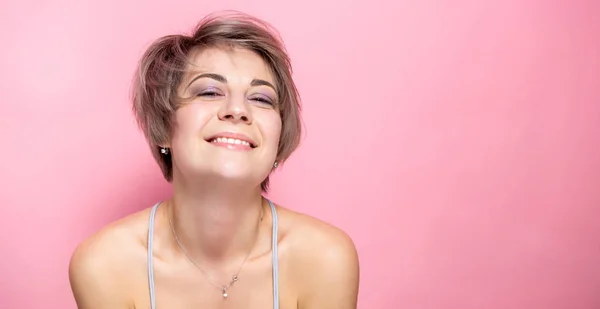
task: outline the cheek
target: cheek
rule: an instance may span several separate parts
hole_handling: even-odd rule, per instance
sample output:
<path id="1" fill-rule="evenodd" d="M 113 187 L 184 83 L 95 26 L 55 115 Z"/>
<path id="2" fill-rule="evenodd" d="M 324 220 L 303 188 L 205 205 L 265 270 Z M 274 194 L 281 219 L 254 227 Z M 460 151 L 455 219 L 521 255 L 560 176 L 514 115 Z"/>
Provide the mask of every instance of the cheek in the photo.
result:
<path id="1" fill-rule="evenodd" d="M 210 118 L 209 114 L 202 109 L 194 105 L 189 105 L 178 109 L 175 114 L 174 130 L 173 135 L 173 140 L 175 143 L 180 142 L 185 142 L 185 140 L 193 139 L 199 136 L 201 130 Z"/>
<path id="2" fill-rule="evenodd" d="M 281 134 L 281 130 L 282 126 L 281 120 L 278 115 L 274 115 L 276 116 L 271 116 L 264 122 L 262 131 L 266 139 L 270 146 L 274 148 L 274 151 L 277 151 L 278 146 Z"/>

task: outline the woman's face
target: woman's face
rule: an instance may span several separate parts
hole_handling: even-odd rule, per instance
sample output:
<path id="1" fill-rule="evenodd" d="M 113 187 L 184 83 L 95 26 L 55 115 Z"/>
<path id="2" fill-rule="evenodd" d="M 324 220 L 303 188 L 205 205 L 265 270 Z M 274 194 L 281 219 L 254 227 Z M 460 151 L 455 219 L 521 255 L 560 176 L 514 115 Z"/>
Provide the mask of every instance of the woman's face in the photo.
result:
<path id="1" fill-rule="evenodd" d="M 276 157 L 281 130 L 281 120 L 278 107 L 276 84 L 274 77 L 266 63 L 254 52 L 243 49 L 229 49 L 209 48 L 191 54 L 191 59 L 194 65 L 182 79 L 178 94 L 184 97 L 194 96 L 193 100 L 182 105 L 175 113 L 175 124 L 170 145 L 173 160 L 174 176 L 188 178 L 207 177 L 218 181 L 224 179 L 258 185 L 269 175 Z"/>

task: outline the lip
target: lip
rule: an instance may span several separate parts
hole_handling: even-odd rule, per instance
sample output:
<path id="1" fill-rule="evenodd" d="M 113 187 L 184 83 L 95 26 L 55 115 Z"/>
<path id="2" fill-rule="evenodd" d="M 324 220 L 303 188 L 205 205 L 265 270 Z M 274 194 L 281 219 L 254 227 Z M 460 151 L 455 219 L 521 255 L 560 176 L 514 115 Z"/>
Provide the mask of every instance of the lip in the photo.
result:
<path id="1" fill-rule="evenodd" d="M 255 141 L 247 135 L 242 133 L 226 132 L 222 132 L 211 135 L 204 140 L 210 143 L 212 142 L 210 141 L 216 138 L 229 138 L 241 140 L 247 142 L 251 145 L 251 148 L 256 148 L 258 145 L 256 141 Z"/>

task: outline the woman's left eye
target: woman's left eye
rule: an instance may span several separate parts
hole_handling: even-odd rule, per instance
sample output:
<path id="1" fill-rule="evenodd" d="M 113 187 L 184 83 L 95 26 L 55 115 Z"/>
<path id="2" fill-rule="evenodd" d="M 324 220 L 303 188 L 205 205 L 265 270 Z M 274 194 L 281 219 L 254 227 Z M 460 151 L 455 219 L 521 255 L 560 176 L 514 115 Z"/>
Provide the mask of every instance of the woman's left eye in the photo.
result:
<path id="1" fill-rule="evenodd" d="M 268 104 L 272 104 L 273 103 L 269 100 L 261 97 L 257 97 L 250 99 L 256 101 L 258 101 L 259 102 Z"/>
<path id="2" fill-rule="evenodd" d="M 273 105 L 273 103 L 271 99 L 263 96 L 256 96 L 249 98 L 249 100 L 258 102 L 262 104 L 266 104 Z"/>

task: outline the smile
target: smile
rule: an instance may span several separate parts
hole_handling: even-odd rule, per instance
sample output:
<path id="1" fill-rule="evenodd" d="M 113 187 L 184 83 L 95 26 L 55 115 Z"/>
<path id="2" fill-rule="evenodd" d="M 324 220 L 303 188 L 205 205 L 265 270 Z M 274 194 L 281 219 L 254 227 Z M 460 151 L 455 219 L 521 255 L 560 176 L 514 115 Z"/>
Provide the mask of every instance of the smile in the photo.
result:
<path id="1" fill-rule="evenodd" d="M 233 150 L 245 150 L 247 151 L 257 147 L 257 144 L 248 136 L 244 134 L 227 132 L 222 132 L 209 137 L 205 140 L 213 145 L 227 148 Z"/>
<path id="2" fill-rule="evenodd" d="M 250 147 L 252 147 L 252 145 L 248 142 L 247 141 L 233 138 L 227 138 L 217 137 L 219 138 L 214 138 L 209 141 L 212 143 L 218 143 L 236 145 L 242 145 Z"/>

